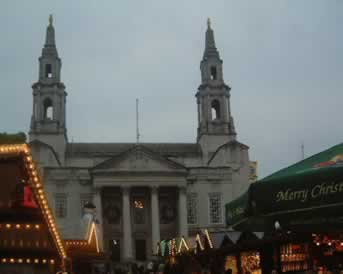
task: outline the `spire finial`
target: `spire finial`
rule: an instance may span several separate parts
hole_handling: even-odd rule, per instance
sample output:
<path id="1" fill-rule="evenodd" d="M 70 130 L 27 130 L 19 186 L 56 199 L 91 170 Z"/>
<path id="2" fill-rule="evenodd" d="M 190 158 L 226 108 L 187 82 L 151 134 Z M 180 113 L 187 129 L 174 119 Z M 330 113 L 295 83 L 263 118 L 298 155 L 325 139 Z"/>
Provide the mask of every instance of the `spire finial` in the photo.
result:
<path id="1" fill-rule="evenodd" d="M 49 26 L 52 26 L 53 24 L 53 16 L 51 13 L 49 16 Z"/>
<path id="2" fill-rule="evenodd" d="M 211 27 L 211 20 L 208 16 L 207 22 L 207 26 L 209 30 Z"/>

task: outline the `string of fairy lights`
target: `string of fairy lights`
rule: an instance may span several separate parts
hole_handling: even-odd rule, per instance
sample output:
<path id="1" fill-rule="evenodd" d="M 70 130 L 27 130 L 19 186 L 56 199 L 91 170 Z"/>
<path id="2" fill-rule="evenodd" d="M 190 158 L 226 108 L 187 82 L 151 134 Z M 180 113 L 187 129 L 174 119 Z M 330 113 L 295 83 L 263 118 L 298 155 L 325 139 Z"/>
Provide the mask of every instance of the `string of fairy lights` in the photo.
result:
<path id="1" fill-rule="evenodd" d="M 67 256 L 66 251 L 58 229 L 57 229 L 53 214 L 48 204 L 46 195 L 45 194 L 42 183 L 39 177 L 36 166 L 31 157 L 30 149 L 27 144 L 15 144 L 11 145 L 0 145 L 0 155 L 18 155 L 22 154 L 26 168 L 29 174 L 29 182 L 31 189 L 34 193 L 38 203 L 42 211 L 50 232 L 53 236 L 53 239 L 57 247 L 60 256 L 63 263 Z M 8 262 L 27 263 L 33 261 L 33 263 L 45 263 L 52 262 L 52 260 L 44 259 L 43 260 L 26 258 L 24 259 L 6 258 L 2 258 L 2 262 Z M 12 229 L 10 228 L 18 229 L 22 228 L 27 229 L 39 229 L 39 224 L 4 224 L 5 229 Z"/>
<path id="2" fill-rule="evenodd" d="M 9 257 L 11 258 L 0 258 L 0 263 L 6 264 L 9 263 L 16 264 L 14 263 L 21 264 L 48 264 L 53 265 L 55 264 L 55 260 L 46 258 L 47 259 L 31 258 L 13 258 Z"/>
<path id="3" fill-rule="evenodd" d="M 162 240 L 157 246 L 157 254 L 161 253 L 162 256 L 168 255 L 171 256 L 176 256 L 177 254 L 181 254 L 185 252 L 192 252 L 196 253 L 197 251 L 198 246 L 202 252 L 205 248 L 204 240 L 206 241 L 210 249 L 212 249 L 213 245 L 212 240 L 207 229 L 205 229 L 203 234 L 197 233 L 195 237 L 194 238 L 194 242 L 190 237 L 189 239 L 185 239 L 184 237 L 177 239 L 174 238 L 166 241 L 167 240 Z M 167 246 L 168 248 L 168 254 L 165 254 L 163 246 Z"/>
<path id="4" fill-rule="evenodd" d="M 318 246 L 326 246 L 324 245 L 331 247 L 339 247 L 343 249 L 343 235 L 340 235 L 336 237 L 328 236 L 330 235 L 320 234 L 312 234 L 313 239 L 313 243 L 317 245 Z"/>
<path id="5" fill-rule="evenodd" d="M 92 223 L 88 232 L 88 239 L 86 240 L 69 240 L 65 241 L 66 246 L 69 247 L 78 247 L 83 246 L 88 247 L 91 245 L 93 234 L 95 238 L 95 244 L 97 253 L 100 253 L 100 251 L 98 239 L 95 222 L 92 222 Z"/>

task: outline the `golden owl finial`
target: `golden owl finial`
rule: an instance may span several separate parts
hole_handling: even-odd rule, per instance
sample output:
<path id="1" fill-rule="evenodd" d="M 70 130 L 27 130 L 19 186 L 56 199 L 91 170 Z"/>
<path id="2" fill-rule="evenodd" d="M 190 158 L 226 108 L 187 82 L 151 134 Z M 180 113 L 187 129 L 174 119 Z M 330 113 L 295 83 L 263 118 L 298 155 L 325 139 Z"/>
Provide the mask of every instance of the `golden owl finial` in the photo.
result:
<path id="1" fill-rule="evenodd" d="M 211 21 L 209 17 L 207 20 L 207 25 L 210 30 L 211 27 Z"/>
<path id="2" fill-rule="evenodd" d="M 52 26 L 53 22 L 53 17 L 51 13 L 49 16 L 49 25 Z"/>

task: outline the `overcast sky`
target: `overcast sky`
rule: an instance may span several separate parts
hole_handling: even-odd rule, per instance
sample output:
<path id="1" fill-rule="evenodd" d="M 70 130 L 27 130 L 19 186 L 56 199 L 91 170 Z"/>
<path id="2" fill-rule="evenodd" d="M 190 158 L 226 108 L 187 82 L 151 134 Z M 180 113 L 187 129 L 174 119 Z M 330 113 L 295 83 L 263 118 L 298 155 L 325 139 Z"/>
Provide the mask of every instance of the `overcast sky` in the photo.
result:
<path id="1" fill-rule="evenodd" d="M 200 73 L 199 64 L 203 55 L 207 16 L 211 18 L 217 46 L 224 63 L 224 77 L 227 84 L 231 86 L 231 106 L 239 141 L 250 146 L 250 159 L 259 161 L 259 172 L 262 177 L 301 159 L 301 142 L 305 147 L 305 157 L 343 141 L 342 111 L 343 97 L 343 0 L 317 0 L 288 1 L 284 0 L 234 1 L 230 0 L 116 1 L 66 1 L 26 1 L 13 0 L 0 2 L 0 74 L 1 96 L 0 105 L 1 131 L 12 132 L 23 131 L 28 132 L 32 107 L 32 83 L 38 80 L 38 58 L 41 53 L 49 14 L 53 13 L 58 51 L 63 63 L 62 78 L 68 91 L 67 108 L 68 138 L 76 142 L 135 142 L 135 98 L 140 98 L 141 132 L 143 142 L 196 142 L 197 116 L 195 94 L 200 83 Z"/>

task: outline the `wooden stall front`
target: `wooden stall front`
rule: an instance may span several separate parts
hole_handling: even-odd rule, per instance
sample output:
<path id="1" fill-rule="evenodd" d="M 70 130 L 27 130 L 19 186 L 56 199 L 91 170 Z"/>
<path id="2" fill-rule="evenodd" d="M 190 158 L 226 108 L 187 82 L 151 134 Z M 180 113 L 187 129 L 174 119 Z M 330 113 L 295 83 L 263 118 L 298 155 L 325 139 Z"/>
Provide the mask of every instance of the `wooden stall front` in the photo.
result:
<path id="1" fill-rule="evenodd" d="M 66 251 L 47 201 L 43 183 L 40 179 L 34 162 L 33 162 L 29 147 L 25 144 L 17 144 L 13 145 L 0 145 L 0 273 L 20 273 L 27 274 L 54 273 L 67 270 L 68 260 Z"/>

